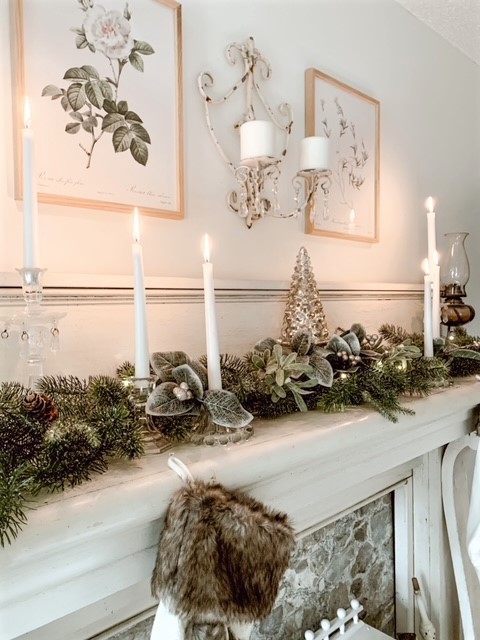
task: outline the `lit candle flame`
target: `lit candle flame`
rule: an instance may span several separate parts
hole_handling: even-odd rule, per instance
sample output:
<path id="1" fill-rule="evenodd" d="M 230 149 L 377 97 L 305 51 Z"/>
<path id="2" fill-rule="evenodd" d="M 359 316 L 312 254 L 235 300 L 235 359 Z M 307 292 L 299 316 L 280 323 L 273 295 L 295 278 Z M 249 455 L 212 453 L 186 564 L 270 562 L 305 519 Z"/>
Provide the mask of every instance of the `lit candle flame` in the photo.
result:
<path id="1" fill-rule="evenodd" d="M 422 262 L 422 269 L 425 274 L 425 275 L 429 275 L 430 272 L 429 267 L 429 263 L 428 258 L 425 258 Z"/>
<path id="2" fill-rule="evenodd" d="M 356 213 L 354 209 L 351 209 L 350 214 L 350 224 L 354 225 L 356 218 Z"/>
<path id="3" fill-rule="evenodd" d="M 428 212 L 433 213 L 434 211 L 434 202 L 432 197 L 430 196 L 429 196 L 426 201 L 426 205 Z"/>
<path id="4" fill-rule="evenodd" d="M 134 242 L 139 243 L 140 241 L 140 230 L 139 215 L 138 208 L 136 207 L 134 208 L 133 227 L 133 236 Z"/>
<path id="5" fill-rule="evenodd" d="M 210 247 L 209 238 L 208 234 L 205 234 L 204 239 L 204 262 L 210 262 Z"/>
<path id="6" fill-rule="evenodd" d="M 24 102 L 24 114 L 23 112 L 24 119 L 24 128 L 28 129 L 31 125 L 31 111 L 30 102 L 28 97 L 25 97 Z"/>

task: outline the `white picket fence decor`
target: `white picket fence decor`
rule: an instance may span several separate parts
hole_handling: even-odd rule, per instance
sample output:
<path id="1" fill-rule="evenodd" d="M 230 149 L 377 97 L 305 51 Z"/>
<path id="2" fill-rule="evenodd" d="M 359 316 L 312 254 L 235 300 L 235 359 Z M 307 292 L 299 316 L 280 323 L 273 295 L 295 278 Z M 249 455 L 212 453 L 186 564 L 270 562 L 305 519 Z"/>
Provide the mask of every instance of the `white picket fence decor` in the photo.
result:
<path id="1" fill-rule="evenodd" d="M 320 628 L 315 632 L 311 630 L 306 630 L 304 634 L 305 640 L 341 640 L 346 640 L 351 638 L 357 640 L 392 640 L 392 637 L 385 634 L 364 623 L 359 619 L 359 615 L 364 609 L 357 599 L 351 599 L 349 609 L 339 608 L 337 611 L 337 615 L 333 620 L 321 619 Z"/>

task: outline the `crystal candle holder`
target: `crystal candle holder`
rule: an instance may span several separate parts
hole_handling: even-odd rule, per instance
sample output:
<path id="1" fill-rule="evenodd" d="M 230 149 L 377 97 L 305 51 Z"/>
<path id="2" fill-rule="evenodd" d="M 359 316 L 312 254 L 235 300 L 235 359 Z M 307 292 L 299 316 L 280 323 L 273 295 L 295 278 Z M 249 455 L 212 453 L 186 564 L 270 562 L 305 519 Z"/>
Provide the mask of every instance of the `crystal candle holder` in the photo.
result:
<path id="1" fill-rule="evenodd" d="M 43 282 L 42 284 L 43 273 L 47 270 L 39 268 L 30 267 L 26 268 L 16 269 L 22 279 L 22 289 L 25 302 L 29 308 L 35 307 L 41 304 L 43 297 Z"/>
<path id="2" fill-rule="evenodd" d="M 188 442 L 197 445 L 203 445 L 211 447 L 216 446 L 225 446 L 235 444 L 239 444 L 248 440 L 253 434 L 253 424 L 250 423 L 243 427 L 229 428 L 217 425 L 206 412 L 201 410 Z"/>
<path id="3" fill-rule="evenodd" d="M 58 321 L 67 314 L 48 311 L 42 308 L 43 292 L 43 275 L 47 269 L 35 267 L 23 267 L 15 270 L 21 275 L 23 297 L 25 304 L 23 311 L 15 314 L 9 318 L 7 323 L 4 318 L 4 328 L 1 334 L 2 339 L 8 339 L 10 327 L 15 328 L 18 332 L 20 340 L 20 346 L 19 357 L 25 362 L 24 383 L 33 388 L 38 378 L 44 376 L 43 365 L 47 358 L 47 350 L 49 346 L 52 352 L 59 350 L 59 334 Z"/>
<path id="4" fill-rule="evenodd" d="M 146 413 L 146 403 L 149 396 L 155 386 L 157 380 L 156 376 L 152 375 L 147 377 L 139 377 L 131 376 L 124 379 L 124 383 L 128 390 L 129 396 L 134 406 L 135 416 L 143 434 L 146 453 L 161 453 L 170 449 L 173 445 L 162 436 Z"/>

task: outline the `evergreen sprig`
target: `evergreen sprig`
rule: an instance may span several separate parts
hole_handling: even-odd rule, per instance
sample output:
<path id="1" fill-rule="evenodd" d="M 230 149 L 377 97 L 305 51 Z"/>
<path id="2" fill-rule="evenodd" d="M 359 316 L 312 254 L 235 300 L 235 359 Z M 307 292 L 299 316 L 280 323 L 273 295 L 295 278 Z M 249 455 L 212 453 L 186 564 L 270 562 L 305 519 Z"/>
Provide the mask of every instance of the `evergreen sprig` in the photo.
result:
<path id="1" fill-rule="evenodd" d="M 396 376 L 379 368 L 373 367 L 365 371 L 361 376 L 354 374 L 344 374 L 336 379 L 330 391 L 324 395 L 318 404 L 319 408 L 326 412 L 333 412 L 344 411 L 350 406 L 370 405 L 384 417 L 393 422 L 398 422 L 398 414 L 413 414 L 413 411 L 402 406 L 399 399 L 400 391 L 404 386 L 404 376 L 399 370 Z"/>
<path id="2" fill-rule="evenodd" d="M 3 465 L 0 458 L 0 545 L 11 544 L 23 528 L 27 521 L 27 517 L 26 513 L 31 501 L 30 495 L 32 491 L 32 483 L 30 475 L 30 470 L 28 465 L 22 464 L 14 470 L 9 470 L 8 466 Z"/>
<path id="3" fill-rule="evenodd" d="M 0 545 L 4 546 L 16 537 L 27 521 L 27 511 L 33 496 L 42 490 L 54 491 L 77 485 L 91 478 L 93 474 L 107 471 L 109 459 L 116 457 L 131 459 L 143 455 L 142 427 L 127 389 L 121 380 L 98 375 L 85 380 L 72 376 L 48 376 L 38 380 L 37 389 L 58 411 L 50 422 L 43 420 L 41 413 L 29 411 L 24 398 L 33 392 L 18 383 L 5 383 L 0 386 Z"/>
<path id="4" fill-rule="evenodd" d="M 423 334 L 415 333 L 408 333 L 404 328 L 386 323 L 379 327 L 379 335 L 386 341 L 393 346 L 397 346 L 401 344 L 410 343 L 423 349 Z"/>

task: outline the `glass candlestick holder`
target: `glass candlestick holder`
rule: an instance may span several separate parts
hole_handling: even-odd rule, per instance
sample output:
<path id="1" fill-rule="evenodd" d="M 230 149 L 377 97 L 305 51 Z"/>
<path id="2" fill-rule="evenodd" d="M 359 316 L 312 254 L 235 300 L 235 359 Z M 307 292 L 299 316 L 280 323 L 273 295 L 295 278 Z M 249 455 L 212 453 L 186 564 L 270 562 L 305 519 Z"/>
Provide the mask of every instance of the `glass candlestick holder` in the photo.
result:
<path id="1" fill-rule="evenodd" d="M 135 416 L 138 423 L 142 431 L 146 453 L 162 453 L 172 448 L 173 444 L 164 438 L 160 432 L 155 427 L 149 415 L 146 414 L 146 402 L 156 383 L 157 377 L 153 375 L 146 377 L 141 377 L 129 376 L 124 379 L 124 383 L 128 390 L 129 396 L 134 406 Z"/>
<path id="2" fill-rule="evenodd" d="M 46 269 L 31 267 L 25 267 L 20 269 L 16 269 L 22 279 L 22 289 L 25 302 L 28 307 L 32 309 L 40 306 L 43 298 L 43 288 L 42 279 Z"/>
<path id="3" fill-rule="evenodd" d="M 24 384 L 31 388 L 35 386 L 36 380 L 44 375 L 44 364 L 47 359 L 48 348 L 55 353 L 59 348 L 59 332 L 58 322 L 67 314 L 49 311 L 42 307 L 43 295 L 43 275 L 47 269 L 32 267 L 25 267 L 17 270 L 21 277 L 23 298 L 25 303 L 23 311 L 12 316 L 9 325 L 17 330 L 20 338 L 20 348 L 19 355 L 24 364 Z"/>
<path id="4" fill-rule="evenodd" d="M 253 424 L 250 423 L 243 427 L 228 428 L 214 423 L 208 413 L 201 409 L 192 430 L 189 442 L 196 445 L 217 446 L 225 446 L 235 444 L 239 444 L 248 440 L 253 434 Z"/>

